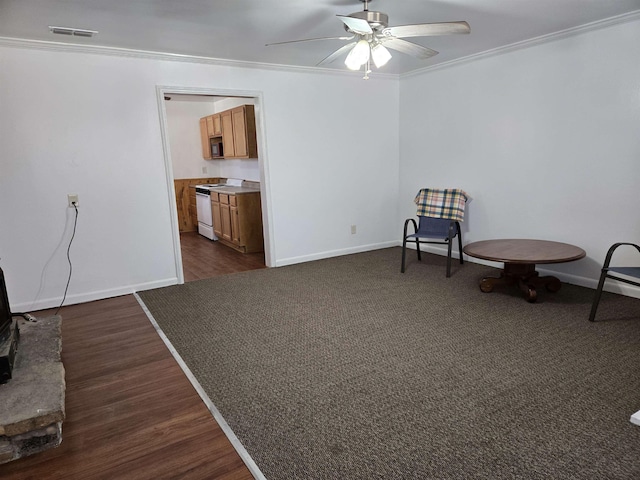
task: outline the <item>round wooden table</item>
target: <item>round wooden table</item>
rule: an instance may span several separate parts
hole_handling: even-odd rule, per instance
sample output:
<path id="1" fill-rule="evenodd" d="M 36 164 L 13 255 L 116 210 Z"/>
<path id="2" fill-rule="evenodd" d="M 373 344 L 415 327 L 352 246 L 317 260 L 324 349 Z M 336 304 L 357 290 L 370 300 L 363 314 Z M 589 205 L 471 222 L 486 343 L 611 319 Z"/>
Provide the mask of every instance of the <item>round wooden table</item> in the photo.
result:
<path id="1" fill-rule="evenodd" d="M 485 277 L 480 282 L 480 289 L 484 292 L 491 292 L 496 284 L 516 284 L 523 292 L 528 302 L 535 302 L 537 298 L 536 287 L 544 286 L 548 291 L 556 292 L 560 289 L 561 284 L 558 278 L 551 276 L 540 277 L 535 269 L 535 264 L 544 264 L 561 263 L 578 260 L 585 257 L 586 253 L 583 249 L 570 244 L 552 241 L 525 239 L 496 239 L 470 243 L 463 248 L 463 252 L 470 256 L 492 261 L 503 262 L 505 266 L 499 277 Z"/>

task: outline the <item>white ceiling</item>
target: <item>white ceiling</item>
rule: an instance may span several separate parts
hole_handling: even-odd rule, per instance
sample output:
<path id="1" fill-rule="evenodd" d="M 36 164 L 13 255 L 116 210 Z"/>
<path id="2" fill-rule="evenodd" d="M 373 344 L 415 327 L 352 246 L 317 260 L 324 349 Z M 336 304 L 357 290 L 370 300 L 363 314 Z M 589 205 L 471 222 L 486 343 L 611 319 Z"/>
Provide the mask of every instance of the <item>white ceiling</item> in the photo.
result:
<path id="1" fill-rule="evenodd" d="M 7 37 L 113 47 L 273 64 L 312 67 L 346 42 L 333 40 L 265 47 L 266 43 L 345 34 L 341 21 L 334 15 L 345 15 L 362 10 L 364 4 L 357 0 L 32 0 L 0 0 L 0 37 Z M 418 60 L 398 52 L 393 52 L 393 59 L 383 69 L 385 73 L 404 73 L 602 20 L 635 12 L 640 14 L 640 0 L 372 0 L 368 9 L 388 13 L 390 26 L 409 24 L 467 20 L 471 27 L 471 34 L 416 38 L 410 40 L 441 52 L 428 60 Z M 96 30 L 100 33 L 92 39 L 55 35 L 49 32 L 48 25 Z M 345 69 L 342 58 L 324 68 Z"/>

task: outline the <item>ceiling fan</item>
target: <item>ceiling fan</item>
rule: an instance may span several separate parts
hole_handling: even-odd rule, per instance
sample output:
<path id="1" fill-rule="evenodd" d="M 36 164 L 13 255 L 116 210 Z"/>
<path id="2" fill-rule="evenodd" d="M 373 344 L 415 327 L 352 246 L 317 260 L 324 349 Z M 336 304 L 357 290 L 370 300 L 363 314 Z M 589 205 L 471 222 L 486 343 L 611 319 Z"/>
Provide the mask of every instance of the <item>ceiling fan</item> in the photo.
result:
<path id="1" fill-rule="evenodd" d="M 265 46 L 324 40 L 354 40 L 341 47 L 320 61 L 317 66 L 328 64 L 334 61 L 342 55 L 349 52 L 345 60 L 346 66 L 352 70 L 358 70 L 364 66 L 364 79 L 369 79 L 368 75 L 371 71 L 371 62 L 378 68 L 384 66 L 391 58 L 390 49 L 422 59 L 427 59 L 439 53 L 429 48 L 403 39 L 410 37 L 432 36 L 452 34 L 470 34 L 470 26 L 466 21 L 414 24 L 388 27 L 388 14 L 376 11 L 369 11 L 368 6 L 370 0 L 360 0 L 364 5 L 364 10 L 347 15 L 336 15 L 344 24 L 344 28 L 351 35 L 345 36 L 314 38 L 272 43 Z"/>

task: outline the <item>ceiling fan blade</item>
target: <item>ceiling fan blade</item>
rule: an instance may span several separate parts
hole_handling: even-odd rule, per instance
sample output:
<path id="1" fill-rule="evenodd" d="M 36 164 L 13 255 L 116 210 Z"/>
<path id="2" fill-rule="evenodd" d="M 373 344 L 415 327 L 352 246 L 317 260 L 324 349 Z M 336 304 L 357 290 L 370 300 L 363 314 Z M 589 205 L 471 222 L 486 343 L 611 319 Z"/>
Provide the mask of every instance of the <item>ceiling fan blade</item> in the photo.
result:
<path id="1" fill-rule="evenodd" d="M 389 27 L 382 30 L 382 35 L 400 38 L 426 36 L 432 36 L 454 34 L 466 34 L 470 33 L 470 27 L 468 23 L 463 20 L 458 22 L 452 22 L 432 23 L 408 25 Z"/>
<path id="2" fill-rule="evenodd" d="M 336 16 L 341 19 L 349 29 L 351 31 L 358 34 L 372 34 L 373 31 L 367 20 L 348 16 L 338 15 Z"/>
<path id="3" fill-rule="evenodd" d="M 426 59 L 438 54 L 438 52 L 429 48 L 407 41 L 396 38 L 388 38 L 383 41 L 384 46 L 397 51 L 422 59 Z"/>
<path id="4" fill-rule="evenodd" d="M 352 42 L 345 45 L 332 53 L 319 62 L 316 66 L 324 65 L 332 62 L 345 53 L 354 47 L 357 42 Z"/>
<path id="5" fill-rule="evenodd" d="M 327 40 L 352 40 L 356 35 L 350 35 L 352 36 L 330 37 L 325 37 L 313 38 L 297 40 L 280 42 L 270 43 L 264 46 L 270 46 L 286 44 L 295 43 L 314 41 Z"/>

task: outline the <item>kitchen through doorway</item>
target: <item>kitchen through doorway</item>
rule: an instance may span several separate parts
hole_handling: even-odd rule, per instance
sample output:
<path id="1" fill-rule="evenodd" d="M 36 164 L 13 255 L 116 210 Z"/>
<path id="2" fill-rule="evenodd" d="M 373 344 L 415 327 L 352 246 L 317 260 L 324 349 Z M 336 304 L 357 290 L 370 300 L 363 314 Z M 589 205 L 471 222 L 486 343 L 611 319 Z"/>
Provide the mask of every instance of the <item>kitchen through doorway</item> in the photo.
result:
<path id="1" fill-rule="evenodd" d="M 239 95 L 198 93 L 180 91 L 175 93 L 159 87 L 163 109 L 163 126 L 168 183 L 172 184 L 174 208 L 171 219 L 174 232 L 174 247 L 178 272 L 178 284 L 233 273 L 267 267 L 265 251 L 245 253 L 198 233 L 198 226 L 195 209 L 191 204 L 195 185 L 223 182 L 230 180 L 241 181 L 251 186 L 260 185 L 260 198 L 264 199 L 264 172 L 261 164 L 262 144 L 258 139 L 258 158 L 203 159 L 203 147 L 200 131 L 200 119 L 215 114 L 244 105 L 256 106 L 260 98 Z M 268 226 L 263 199 L 261 207 L 262 225 Z M 260 136 L 259 127 L 261 123 L 256 112 L 256 133 Z M 267 228 L 263 227 L 264 245 L 268 244 Z"/>

